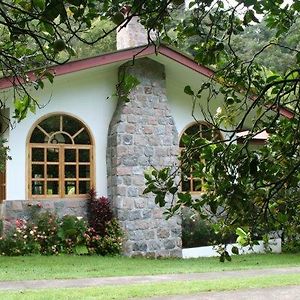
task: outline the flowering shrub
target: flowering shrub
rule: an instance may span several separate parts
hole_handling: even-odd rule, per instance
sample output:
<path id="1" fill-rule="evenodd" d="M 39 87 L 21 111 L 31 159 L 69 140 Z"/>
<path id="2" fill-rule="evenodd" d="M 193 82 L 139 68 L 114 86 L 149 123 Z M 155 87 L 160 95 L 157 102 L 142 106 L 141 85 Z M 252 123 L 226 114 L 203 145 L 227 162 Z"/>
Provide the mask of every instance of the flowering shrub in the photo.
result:
<path id="1" fill-rule="evenodd" d="M 113 255 L 120 254 L 122 249 L 122 239 L 123 233 L 118 223 L 114 217 L 112 220 L 106 223 L 106 235 L 100 235 L 91 227 L 86 231 L 85 235 L 86 243 L 88 250 L 90 254 L 107 255 Z"/>
<path id="2" fill-rule="evenodd" d="M 29 227 L 26 220 L 18 219 L 16 221 L 16 225 L 15 229 L 10 232 L 4 237 L 0 237 L 0 254 L 3 255 L 13 256 L 18 255 L 22 255 L 34 253 L 39 253 L 39 245 L 37 241 L 34 228 Z"/>
<path id="3" fill-rule="evenodd" d="M 46 255 L 57 254 L 60 252 L 60 242 L 59 238 L 57 234 L 58 230 L 58 221 L 57 216 L 53 213 L 47 211 L 41 213 L 36 216 L 35 224 L 32 224 L 32 229 L 35 229 L 35 233 L 37 241 L 40 246 L 40 254 Z"/>
<path id="4" fill-rule="evenodd" d="M 96 234 L 105 235 L 106 231 L 106 223 L 113 219 L 113 215 L 108 198 L 104 197 L 100 197 L 98 198 L 96 197 L 96 193 L 94 189 L 91 189 L 89 193 L 88 204 L 88 219 L 89 225 L 98 233 Z"/>
<path id="5" fill-rule="evenodd" d="M 61 219 L 51 212 L 40 212 L 35 215 L 34 221 L 27 221 L 23 219 L 17 219 L 16 221 L 15 228 L 4 237 L 0 237 L 0 255 L 6 255 L 10 256 L 23 255 L 38 253 L 44 255 L 50 255 L 62 253 L 74 253 L 77 246 L 85 244 L 84 234 L 87 229 L 86 224 L 83 220 L 74 216 L 65 216 Z"/>
<path id="6" fill-rule="evenodd" d="M 57 234 L 60 239 L 61 243 L 62 251 L 70 254 L 76 252 L 76 247 L 85 244 L 85 232 L 87 231 L 87 227 L 86 222 L 81 218 L 83 217 L 70 216 L 72 215 L 66 215 L 60 220 Z"/>
<path id="7" fill-rule="evenodd" d="M 96 198 L 96 192 L 92 189 L 89 194 L 88 205 L 88 220 L 90 228 L 87 231 L 85 235 L 87 247 L 90 254 L 95 253 L 99 255 L 115 255 L 121 253 L 122 246 L 123 232 L 120 227 L 118 222 L 114 217 L 110 205 L 109 200 L 105 197 Z"/>
<path id="8" fill-rule="evenodd" d="M 0 255 L 6 255 L 10 256 L 21 255 L 25 255 L 37 253 L 44 255 L 50 255 L 62 253 L 76 253 L 79 246 L 85 246 L 85 253 L 103 255 L 113 255 L 121 253 L 123 233 L 117 221 L 113 216 L 108 199 L 104 197 L 96 198 L 94 193 L 89 202 L 89 229 L 87 223 L 80 217 L 67 215 L 59 219 L 56 214 L 48 211 L 41 211 L 42 206 L 40 203 L 28 205 L 29 220 L 21 219 L 16 220 L 15 228 L 4 236 L 0 237 Z"/>

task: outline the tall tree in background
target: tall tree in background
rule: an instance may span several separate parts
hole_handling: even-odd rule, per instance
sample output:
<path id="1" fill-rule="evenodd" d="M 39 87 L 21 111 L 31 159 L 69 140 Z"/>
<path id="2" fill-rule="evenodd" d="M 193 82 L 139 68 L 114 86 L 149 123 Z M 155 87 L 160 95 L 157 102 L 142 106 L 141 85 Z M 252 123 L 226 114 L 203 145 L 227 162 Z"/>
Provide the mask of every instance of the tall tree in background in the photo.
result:
<path id="1" fill-rule="evenodd" d="M 91 46 L 126 25 L 136 15 L 149 33 L 149 43 L 152 42 L 150 32 L 155 29 L 158 37 L 156 45 L 163 41 L 179 46 L 186 45 L 196 62 L 209 66 L 216 71 L 213 79 L 194 90 L 187 85 L 185 92 L 193 98 L 195 108 L 200 109 L 215 130 L 222 130 L 227 135 L 224 143 L 208 141 L 197 136 L 186 136 L 184 140 L 186 150 L 181 157 L 181 163 L 193 170 L 194 176 L 199 177 L 206 191 L 199 199 L 192 198 L 189 194 L 180 192 L 178 178 L 179 168 L 154 171 L 147 175 L 147 192 L 155 192 L 157 203 L 165 205 L 165 197 L 168 193 L 174 196 L 174 203 L 169 210 L 170 214 L 174 213 L 182 206 L 190 206 L 199 211 L 203 217 L 217 217 L 221 229 L 225 230 L 247 225 L 250 233 L 284 228 L 286 233 L 293 233 L 300 230 L 299 222 L 300 148 L 299 97 L 299 68 L 300 58 L 297 33 L 292 40 L 292 33 L 298 25 L 300 6 L 299 1 L 267 0 L 243 0 L 237 1 L 205 0 L 190 1 L 188 13 L 183 13 L 183 0 L 133 0 L 129 1 L 107 0 L 102 1 L 90 0 L 7 0 L 0 2 L 0 65 L 2 76 L 9 76 L 15 85 L 15 116 L 17 120 L 23 119 L 29 110 L 34 111 L 38 103 L 27 91 L 27 84 L 33 85 L 38 89 L 44 87 L 43 78 L 53 79 L 53 75 L 46 70 L 51 64 L 62 64 L 76 54 L 72 46 L 78 40 Z M 287 65 L 280 63 L 279 73 L 265 62 L 269 49 L 278 49 L 294 58 L 295 64 Z M 243 37 L 242 33 L 251 34 L 252 26 L 261 20 L 265 23 L 254 28 L 262 34 L 264 25 L 267 30 L 265 38 L 248 52 L 242 45 Z M 248 146 L 252 137 L 263 131 L 269 132 L 270 136 L 266 145 L 259 150 L 250 151 Z M 87 33 L 96 20 L 111 21 L 113 25 L 95 34 Z M 242 146 L 236 144 L 236 132 L 244 129 L 247 123 L 249 134 L 244 137 Z M 224 102 L 217 110 L 214 106 L 217 95 L 224 97 Z M 285 117 L 281 116 L 282 108 L 293 109 Z M 174 22 L 174 17 L 180 15 L 180 21 Z M 36 69 L 33 73 L 27 73 L 29 69 Z M 204 92 L 208 97 L 202 97 Z"/>

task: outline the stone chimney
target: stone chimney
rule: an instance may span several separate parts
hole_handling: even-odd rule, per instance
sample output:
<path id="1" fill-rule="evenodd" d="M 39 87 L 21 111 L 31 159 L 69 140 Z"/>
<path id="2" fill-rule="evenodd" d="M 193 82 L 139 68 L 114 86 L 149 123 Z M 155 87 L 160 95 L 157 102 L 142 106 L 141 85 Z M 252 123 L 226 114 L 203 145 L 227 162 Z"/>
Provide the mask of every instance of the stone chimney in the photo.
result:
<path id="1" fill-rule="evenodd" d="M 131 48 L 143 45 L 146 45 L 151 41 L 155 40 L 155 33 L 152 31 L 150 34 L 150 38 L 151 40 L 149 40 L 148 32 L 143 25 L 139 22 L 139 17 L 135 16 L 131 18 L 131 19 L 125 27 L 120 26 L 120 27 L 117 31 L 117 50 L 123 50 L 121 49 Z M 130 7 L 125 6 L 122 10 L 126 17 L 126 15 L 130 14 Z"/>
<path id="2" fill-rule="evenodd" d="M 138 17 L 133 17 L 128 24 L 124 27 L 120 27 L 117 32 L 117 50 L 121 50 L 123 49 L 135 47 L 143 45 L 147 45 L 149 42 L 148 32 L 140 22 Z M 150 33 L 150 41 L 156 41 L 156 34 L 153 30 Z M 130 11 L 130 7 L 124 7 L 122 11 L 126 16 Z M 191 0 L 184 0 L 184 8 L 187 9 Z"/>
<path id="3" fill-rule="evenodd" d="M 125 26 L 127 27 L 120 28 L 117 32 L 117 50 L 118 50 L 135 47 L 148 44 L 148 34 L 146 30 L 143 26 L 139 21 L 138 17 L 133 17 L 130 22 Z M 155 37 L 152 33 L 151 38 Z"/>
<path id="4" fill-rule="evenodd" d="M 145 188 L 144 173 L 149 167 L 153 166 L 159 169 L 164 167 L 177 165 L 178 145 L 178 133 L 171 112 L 166 95 L 165 71 L 164 66 L 148 58 L 141 58 L 120 67 L 120 74 L 130 74 L 138 78 L 140 84 L 129 93 L 130 102 L 125 102 L 120 99 L 110 125 L 108 136 L 107 159 L 108 185 L 108 195 L 112 202 L 112 206 L 121 225 L 125 232 L 124 253 L 130 256 L 140 255 L 153 257 L 168 256 L 180 257 L 182 255 L 181 248 L 181 220 L 179 216 L 175 216 L 166 221 L 164 214 L 165 209 L 157 206 L 153 194 L 142 194 Z"/>
<path id="5" fill-rule="evenodd" d="M 164 214 L 165 209 L 157 206 L 153 194 L 142 194 L 145 188 L 144 173 L 149 167 L 153 166 L 159 169 L 169 166 L 177 166 L 178 144 L 178 134 L 167 99 L 165 71 L 165 66 L 148 58 L 143 58 L 130 61 L 119 68 L 120 79 L 127 73 L 139 79 L 140 84 L 129 93 L 129 102 L 119 99 L 117 107 L 110 124 L 108 135 L 107 156 L 108 195 L 111 200 L 114 211 L 125 233 L 124 254 L 131 256 L 138 255 L 156 257 L 181 257 L 182 253 L 181 232 L 181 217 L 175 216 L 166 221 Z M 117 34 L 117 50 L 149 44 L 147 30 L 139 22 L 138 17 L 133 17 L 126 27 L 120 29 Z"/>

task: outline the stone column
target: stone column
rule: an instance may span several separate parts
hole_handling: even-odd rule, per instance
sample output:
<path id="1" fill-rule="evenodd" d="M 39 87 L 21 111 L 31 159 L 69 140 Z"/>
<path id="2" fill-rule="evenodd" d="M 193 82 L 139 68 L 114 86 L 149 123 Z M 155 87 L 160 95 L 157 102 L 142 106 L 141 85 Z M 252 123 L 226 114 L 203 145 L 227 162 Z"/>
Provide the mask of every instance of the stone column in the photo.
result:
<path id="1" fill-rule="evenodd" d="M 109 129 L 107 154 L 108 172 L 108 193 L 117 216 L 126 234 L 126 241 L 124 247 L 124 253 L 129 256 L 136 255 L 145 255 L 154 257 L 165 256 L 181 256 L 181 220 L 178 215 L 168 220 L 163 216 L 164 209 L 159 207 L 155 204 L 153 195 L 143 195 L 144 186 L 144 171 L 151 166 L 159 168 L 177 163 L 178 145 L 178 136 L 166 97 L 164 66 L 147 58 L 143 58 L 122 66 L 120 71 L 130 73 L 139 79 L 140 83 L 129 95 L 130 101 L 126 103 L 120 100 L 118 104 Z"/>

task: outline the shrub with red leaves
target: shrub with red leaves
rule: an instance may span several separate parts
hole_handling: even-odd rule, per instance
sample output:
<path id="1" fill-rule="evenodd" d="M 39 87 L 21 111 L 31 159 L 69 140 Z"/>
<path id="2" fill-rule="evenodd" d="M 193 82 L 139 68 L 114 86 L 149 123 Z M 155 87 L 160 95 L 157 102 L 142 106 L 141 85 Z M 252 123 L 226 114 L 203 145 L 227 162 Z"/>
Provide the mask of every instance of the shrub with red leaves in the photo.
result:
<path id="1" fill-rule="evenodd" d="M 88 207 L 88 220 L 90 227 L 92 227 L 98 235 L 104 236 L 107 232 L 106 231 L 106 224 L 112 220 L 113 218 L 113 212 L 112 212 L 108 198 L 104 197 L 97 197 L 97 195 L 94 189 L 93 189 L 89 192 Z"/>

